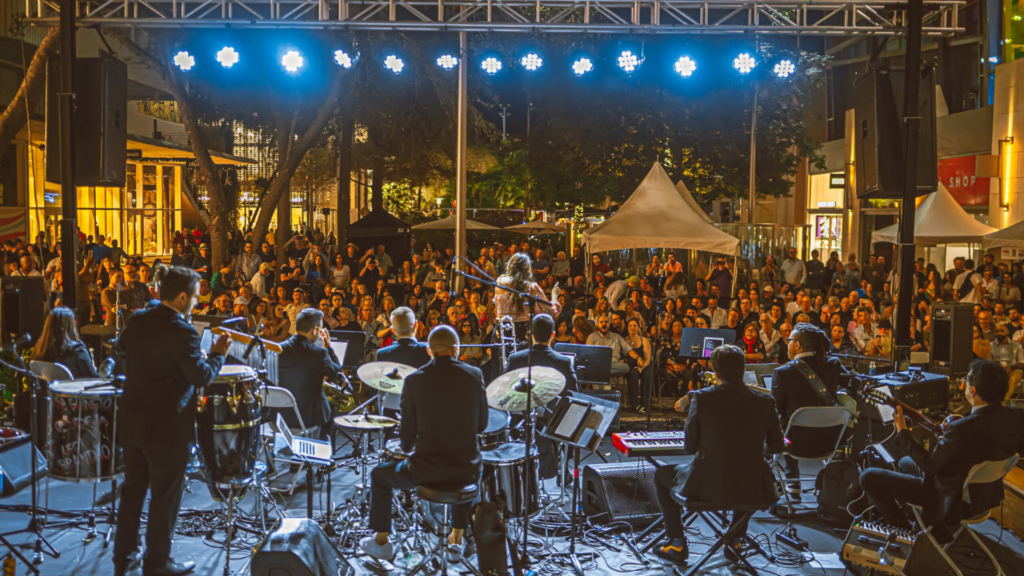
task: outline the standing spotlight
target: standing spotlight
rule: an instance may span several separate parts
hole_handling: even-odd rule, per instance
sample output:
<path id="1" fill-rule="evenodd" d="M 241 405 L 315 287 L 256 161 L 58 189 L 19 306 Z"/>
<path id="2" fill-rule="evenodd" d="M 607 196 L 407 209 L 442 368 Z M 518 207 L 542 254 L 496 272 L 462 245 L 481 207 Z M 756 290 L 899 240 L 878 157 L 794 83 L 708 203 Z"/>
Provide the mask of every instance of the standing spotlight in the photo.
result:
<path id="1" fill-rule="evenodd" d="M 294 73 L 295 72 L 304 65 L 304 59 L 298 51 L 290 50 L 282 57 L 282 64 L 288 72 Z"/>
<path id="2" fill-rule="evenodd" d="M 618 59 L 618 66 L 628 73 L 632 72 L 640 65 L 641 61 L 637 56 L 630 51 L 627 50 L 622 52 Z"/>
<path id="3" fill-rule="evenodd" d="M 216 60 L 226 68 L 230 68 L 239 61 L 239 54 L 231 47 L 225 47 L 216 54 Z"/>
<path id="4" fill-rule="evenodd" d="M 696 62 L 687 56 L 683 56 L 675 63 L 674 68 L 677 73 L 684 77 L 690 77 L 696 69 Z"/>
<path id="5" fill-rule="evenodd" d="M 787 59 L 779 62 L 775 65 L 773 71 L 776 76 L 780 78 L 786 78 L 795 72 L 795 66 L 793 62 Z"/>
<path id="6" fill-rule="evenodd" d="M 531 53 L 525 56 L 521 59 L 521 63 L 524 68 L 529 71 L 534 71 L 541 67 L 543 61 L 537 54 Z"/>
<path id="7" fill-rule="evenodd" d="M 445 70 L 452 70 L 458 63 L 458 59 L 454 56 L 449 54 L 445 54 L 437 58 L 436 62 L 438 66 Z"/>
<path id="8" fill-rule="evenodd" d="M 734 59 L 733 66 L 742 74 L 748 74 L 756 65 L 755 61 L 748 53 L 743 53 Z"/>
<path id="9" fill-rule="evenodd" d="M 593 64 L 589 58 L 581 58 L 572 64 L 572 70 L 577 76 L 581 76 L 588 72 L 593 71 Z"/>
<path id="10" fill-rule="evenodd" d="M 385 59 L 384 63 L 384 67 L 390 70 L 396 74 L 400 74 L 403 69 L 405 65 L 402 59 L 394 55 L 388 55 Z"/>
<path id="11" fill-rule="evenodd" d="M 183 71 L 188 71 L 195 65 L 195 58 L 186 51 L 180 51 L 174 56 L 173 61 L 175 65 L 179 67 Z"/>
<path id="12" fill-rule="evenodd" d="M 354 63 L 350 55 L 349 55 L 343 50 L 338 50 L 334 52 L 334 58 L 337 64 L 342 67 L 346 69 L 351 69 Z"/>
<path id="13" fill-rule="evenodd" d="M 500 71 L 502 67 L 502 62 L 496 58 L 490 57 L 483 61 L 481 66 L 489 75 L 493 75 Z"/>

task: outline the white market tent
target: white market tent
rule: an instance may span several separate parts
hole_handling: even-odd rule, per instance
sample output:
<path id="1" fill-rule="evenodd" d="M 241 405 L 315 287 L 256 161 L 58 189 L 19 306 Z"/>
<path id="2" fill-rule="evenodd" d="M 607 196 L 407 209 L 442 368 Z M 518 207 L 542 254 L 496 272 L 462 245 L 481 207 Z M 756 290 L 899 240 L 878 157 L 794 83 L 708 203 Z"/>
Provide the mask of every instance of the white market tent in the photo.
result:
<path id="1" fill-rule="evenodd" d="M 1024 220 L 1009 227 L 987 235 L 982 240 L 982 247 L 986 250 L 993 248 L 1009 247 L 1014 248 L 1024 248 Z"/>
<path id="2" fill-rule="evenodd" d="M 638 248 L 664 248 L 697 250 L 730 255 L 738 255 L 740 241 L 712 225 L 693 200 L 689 204 L 660 164 L 656 163 L 634 192 L 615 214 L 603 223 L 584 232 L 583 241 L 589 253 Z"/>
<path id="3" fill-rule="evenodd" d="M 687 203 L 696 213 L 703 217 L 704 220 L 710 224 L 714 224 L 710 215 L 705 212 L 695 201 L 692 196 L 692 195 L 681 179 L 676 185 L 676 188 Z"/>
<path id="4" fill-rule="evenodd" d="M 456 226 L 456 215 L 451 216 L 441 219 L 420 224 L 412 227 L 413 230 L 432 230 L 449 229 L 454 230 Z M 499 228 L 475 221 L 466 218 L 466 230 L 501 230 Z"/>
<path id="5" fill-rule="evenodd" d="M 997 229 L 981 223 L 966 212 L 952 196 L 945 186 L 940 183 L 938 190 L 927 197 L 915 211 L 915 238 L 908 240 L 921 246 L 932 246 L 940 244 L 960 244 L 981 242 L 984 236 L 994 233 Z M 898 223 L 872 233 L 872 242 L 897 243 Z"/>

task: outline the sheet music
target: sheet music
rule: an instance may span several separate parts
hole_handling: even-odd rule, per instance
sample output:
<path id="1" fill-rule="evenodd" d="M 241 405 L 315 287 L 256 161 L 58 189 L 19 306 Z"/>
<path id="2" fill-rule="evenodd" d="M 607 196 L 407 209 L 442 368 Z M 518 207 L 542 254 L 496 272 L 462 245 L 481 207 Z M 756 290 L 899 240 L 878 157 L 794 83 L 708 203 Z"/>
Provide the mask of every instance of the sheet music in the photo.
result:
<path id="1" fill-rule="evenodd" d="M 893 421 L 895 416 L 895 410 L 893 407 L 886 404 L 879 404 L 877 407 L 883 423 L 887 424 Z M 882 386 L 876 389 L 879 392 L 891 398 L 892 398 L 892 392 L 888 386 Z"/>
<path id="2" fill-rule="evenodd" d="M 348 343 L 347 341 L 333 341 L 333 340 L 329 343 L 331 348 L 335 353 L 338 359 L 339 363 L 344 364 L 346 351 L 347 351 Z"/>
<path id="3" fill-rule="evenodd" d="M 555 436 L 570 437 L 577 428 L 587 412 L 587 407 L 580 404 L 571 404 L 567 410 L 565 415 L 554 432 Z"/>

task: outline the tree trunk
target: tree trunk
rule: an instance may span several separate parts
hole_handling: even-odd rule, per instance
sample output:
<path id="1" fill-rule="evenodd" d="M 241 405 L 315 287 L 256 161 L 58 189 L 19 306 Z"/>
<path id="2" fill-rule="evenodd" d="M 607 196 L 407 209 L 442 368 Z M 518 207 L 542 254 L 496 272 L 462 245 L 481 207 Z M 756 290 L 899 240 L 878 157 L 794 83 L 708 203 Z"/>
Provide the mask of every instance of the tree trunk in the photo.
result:
<path id="1" fill-rule="evenodd" d="M 339 253 L 345 254 L 344 248 L 347 244 L 347 228 L 350 222 L 352 154 L 352 146 L 354 131 L 354 122 L 351 115 L 342 115 L 341 120 L 341 128 L 339 132 L 338 149 L 336 238 Z"/>
<path id="2" fill-rule="evenodd" d="M 23 126 L 27 123 L 26 98 L 31 103 L 38 100 L 45 85 L 47 63 L 59 50 L 59 27 L 52 27 L 48 32 L 34 54 L 19 88 L 12 101 L 0 114 L 0 158 L 2 158 L 11 142 Z"/>
<path id="3" fill-rule="evenodd" d="M 276 208 L 277 214 L 276 247 L 276 252 L 277 262 L 279 263 L 278 270 L 287 262 L 285 255 L 285 245 L 292 235 L 290 182 L 288 181 L 289 193 L 282 195 Z"/>
<path id="4" fill-rule="evenodd" d="M 378 156 L 374 156 L 372 160 L 372 168 L 373 172 L 371 188 L 371 211 L 384 211 L 383 202 L 384 172 L 383 160 Z"/>

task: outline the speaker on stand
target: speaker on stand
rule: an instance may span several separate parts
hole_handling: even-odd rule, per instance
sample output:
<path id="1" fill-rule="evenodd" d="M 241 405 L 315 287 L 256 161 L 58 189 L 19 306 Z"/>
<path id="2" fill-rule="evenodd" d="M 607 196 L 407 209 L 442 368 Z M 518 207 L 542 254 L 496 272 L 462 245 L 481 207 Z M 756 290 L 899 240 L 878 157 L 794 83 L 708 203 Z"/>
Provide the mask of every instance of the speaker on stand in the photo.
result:
<path id="1" fill-rule="evenodd" d="M 974 304 L 942 303 L 937 302 L 932 305 L 930 347 L 931 355 L 929 363 L 930 371 L 957 377 L 967 375 L 973 356 L 973 342 Z"/>
<path id="2" fill-rule="evenodd" d="M 0 335 L 4 344 L 26 333 L 30 334 L 33 342 L 37 341 L 41 334 L 45 318 L 45 300 L 44 279 L 40 276 L 32 277 L 6 277 L 0 278 Z"/>

